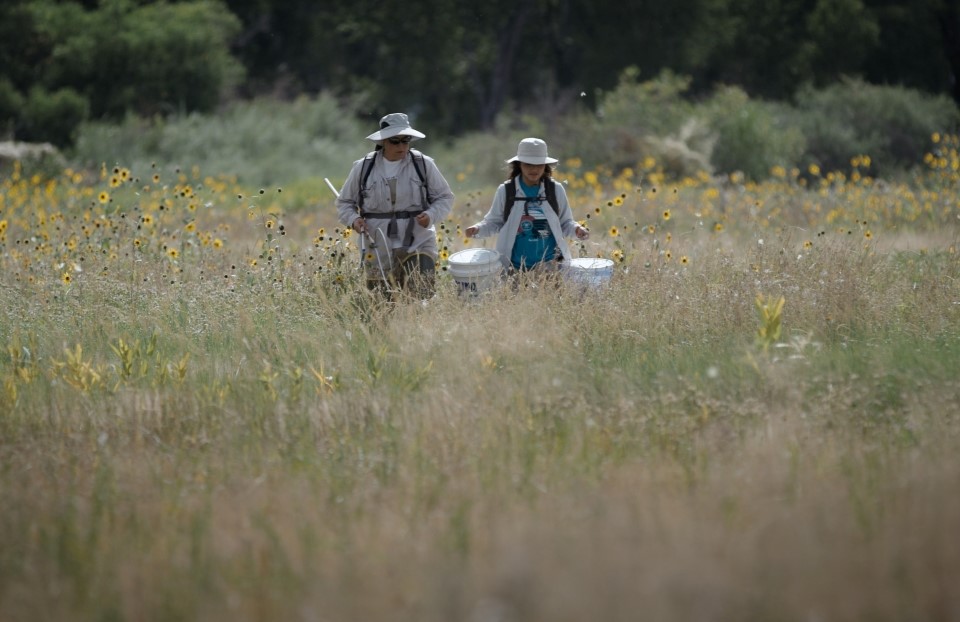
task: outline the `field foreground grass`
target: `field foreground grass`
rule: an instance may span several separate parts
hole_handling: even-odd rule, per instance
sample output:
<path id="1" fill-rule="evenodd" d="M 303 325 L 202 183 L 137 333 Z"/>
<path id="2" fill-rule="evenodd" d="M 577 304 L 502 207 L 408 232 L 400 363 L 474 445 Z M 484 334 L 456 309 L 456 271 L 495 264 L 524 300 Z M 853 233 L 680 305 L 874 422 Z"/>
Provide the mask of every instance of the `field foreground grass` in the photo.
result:
<path id="1" fill-rule="evenodd" d="M 610 286 L 596 290 L 530 279 L 477 299 L 463 299 L 445 272 L 434 300 L 382 303 L 357 283 L 353 239 L 293 215 L 244 207 L 188 207 L 197 188 L 172 192 L 157 204 L 123 202 L 120 189 L 21 192 L 8 184 L 4 204 L 0 380 L 0 620 L 634 620 L 639 619 L 960 620 L 960 498 L 960 260 L 956 252 L 956 186 L 938 189 L 933 226 L 883 218 L 900 190 L 845 185 L 814 191 L 735 187 L 681 188 L 675 195 L 596 209 L 591 219 L 597 251 L 618 261 Z M 705 200 L 730 200 L 714 226 L 703 226 Z M 463 216 L 444 230 L 452 253 Z M 252 219 L 260 232 L 246 240 L 239 233 Z M 783 226 L 800 212 L 815 221 Z M 626 198 L 609 182 L 607 196 Z"/>

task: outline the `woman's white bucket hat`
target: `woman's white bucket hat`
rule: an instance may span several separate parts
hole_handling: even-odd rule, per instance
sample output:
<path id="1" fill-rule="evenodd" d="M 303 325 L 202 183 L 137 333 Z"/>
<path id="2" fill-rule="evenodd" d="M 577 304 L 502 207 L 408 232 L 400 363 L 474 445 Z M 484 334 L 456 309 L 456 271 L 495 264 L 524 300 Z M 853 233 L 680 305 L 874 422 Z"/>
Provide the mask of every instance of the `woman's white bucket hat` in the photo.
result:
<path id="1" fill-rule="evenodd" d="M 366 137 L 370 141 L 381 141 L 396 136 L 411 136 L 414 140 L 425 138 L 424 134 L 412 128 L 406 114 L 402 113 L 392 113 L 383 117 L 380 122 L 380 130 Z"/>
<path id="2" fill-rule="evenodd" d="M 506 161 L 510 163 L 517 161 L 524 163 L 536 165 L 545 164 L 553 164 L 559 161 L 548 156 L 548 150 L 546 142 L 541 139 L 532 137 L 521 140 L 518 146 L 517 155 Z"/>

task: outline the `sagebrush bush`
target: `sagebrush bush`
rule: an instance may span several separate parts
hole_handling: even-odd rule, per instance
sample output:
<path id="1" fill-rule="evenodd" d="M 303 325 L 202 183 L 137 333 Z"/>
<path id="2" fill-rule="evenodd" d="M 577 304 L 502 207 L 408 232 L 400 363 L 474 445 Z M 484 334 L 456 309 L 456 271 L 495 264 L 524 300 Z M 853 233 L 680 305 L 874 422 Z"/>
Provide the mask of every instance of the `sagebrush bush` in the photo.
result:
<path id="1" fill-rule="evenodd" d="M 873 175 L 889 176 L 921 160 L 934 132 L 952 132 L 960 122 L 960 114 L 954 102 L 943 96 L 933 96 L 903 87 L 872 85 L 858 79 L 847 79 L 822 89 L 804 88 L 797 94 L 792 123 L 801 129 L 806 139 L 806 157 L 825 170 L 848 170 L 851 159 L 859 155 L 869 155 L 873 163 Z"/>
<path id="2" fill-rule="evenodd" d="M 128 163 L 134 170 L 145 170 L 153 161 L 185 167 L 197 164 L 210 173 L 235 175 L 243 183 L 253 185 L 270 185 L 313 177 L 345 178 L 352 160 L 362 156 L 372 144 L 363 140 L 366 128 L 348 116 L 331 97 L 322 96 L 313 99 L 301 98 L 289 103 L 281 103 L 264 99 L 238 103 L 213 116 L 194 114 L 147 120 L 129 116 L 122 124 L 95 122 L 84 125 L 72 155 L 84 166 L 112 165 L 117 162 Z"/>

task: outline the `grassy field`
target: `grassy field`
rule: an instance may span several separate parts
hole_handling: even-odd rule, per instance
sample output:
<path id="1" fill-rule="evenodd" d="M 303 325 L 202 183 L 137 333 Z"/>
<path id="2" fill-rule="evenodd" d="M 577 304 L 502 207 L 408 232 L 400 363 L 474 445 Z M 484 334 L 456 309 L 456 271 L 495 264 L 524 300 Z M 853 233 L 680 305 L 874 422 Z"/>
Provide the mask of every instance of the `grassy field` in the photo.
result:
<path id="1" fill-rule="evenodd" d="M 0 184 L 0 609 L 1 620 L 470 620 L 958 620 L 960 610 L 960 258 L 957 253 L 960 195 L 956 138 L 935 136 L 935 147 L 912 180 L 894 183 L 871 179 L 869 157 L 857 158 L 846 173 L 780 170 L 760 185 L 733 176 L 667 181 L 654 160 L 625 171 L 582 170 L 575 159 L 560 168 L 576 212 L 593 233 L 577 254 L 613 258 L 617 270 L 607 287 L 594 290 L 530 280 L 477 299 L 462 299 L 445 271 L 434 300 L 385 305 L 370 297 L 358 281 L 356 240 L 337 228 L 331 197 L 314 197 L 315 188 L 242 188 L 233 179 L 160 166 L 65 172 L 51 179 L 11 173 Z M 488 208 L 493 189 L 473 183 L 469 166 L 448 172 L 459 198 L 453 216 L 439 231 L 445 257 L 465 247 L 462 231 Z"/>

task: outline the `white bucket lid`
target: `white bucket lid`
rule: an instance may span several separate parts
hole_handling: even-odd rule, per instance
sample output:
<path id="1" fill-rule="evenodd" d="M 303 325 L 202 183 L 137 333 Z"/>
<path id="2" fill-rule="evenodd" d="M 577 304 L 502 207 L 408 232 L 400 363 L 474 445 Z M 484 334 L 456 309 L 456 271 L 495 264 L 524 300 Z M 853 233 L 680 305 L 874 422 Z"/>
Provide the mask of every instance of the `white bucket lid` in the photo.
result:
<path id="1" fill-rule="evenodd" d="M 482 248 L 476 248 L 474 249 L 468 249 L 457 252 L 450 256 L 448 260 L 450 264 L 474 264 L 485 265 L 499 262 L 500 258 L 499 252 L 495 250 Z"/>
<path id="2" fill-rule="evenodd" d="M 578 269 L 591 270 L 602 270 L 613 266 L 613 261 L 608 259 L 600 258 L 575 258 L 570 261 L 570 266 Z"/>

